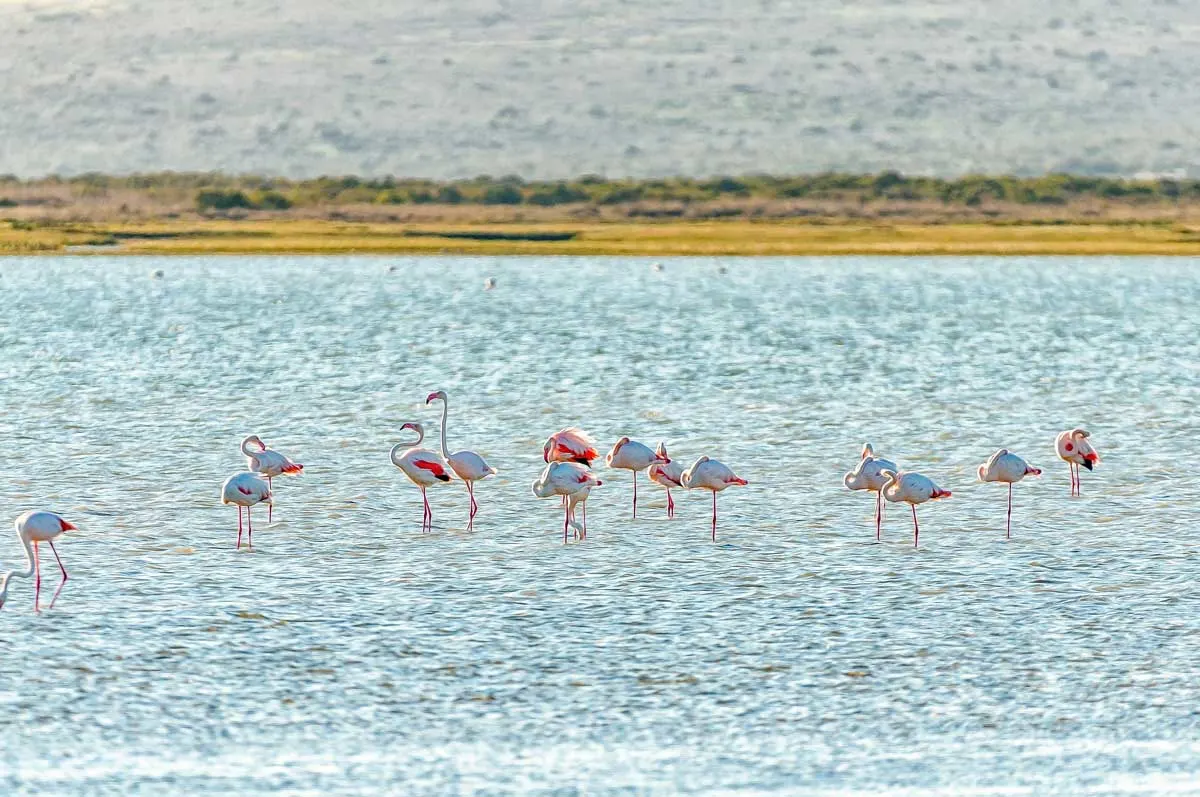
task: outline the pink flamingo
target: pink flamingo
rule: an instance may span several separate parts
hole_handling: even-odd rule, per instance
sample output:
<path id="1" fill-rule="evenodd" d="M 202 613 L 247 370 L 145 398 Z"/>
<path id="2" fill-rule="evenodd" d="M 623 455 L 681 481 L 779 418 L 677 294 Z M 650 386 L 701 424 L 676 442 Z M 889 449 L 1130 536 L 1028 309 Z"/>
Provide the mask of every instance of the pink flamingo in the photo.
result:
<path id="1" fill-rule="evenodd" d="M 273 499 L 270 487 L 258 474 L 250 472 L 240 472 L 229 476 L 222 486 L 222 505 L 234 504 L 238 506 L 239 516 L 239 527 L 237 545 L 239 552 L 242 535 L 242 508 L 246 508 L 246 521 L 248 532 L 248 550 L 253 551 L 252 538 L 252 524 L 250 510 L 252 506 L 262 502 L 270 503 Z"/>
<path id="2" fill-rule="evenodd" d="M 558 462 L 575 462 L 590 467 L 595 459 L 599 456 L 592 438 L 585 432 L 575 427 L 568 427 L 550 436 L 546 441 L 543 450 L 545 463 Z"/>
<path id="3" fill-rule="evenodd" d="M 390 451 L 390 461 L 421 489 L 424 507 L 422 531 L 432 530 L 432 515 L 426 492 L 427 487 L 451 481 L 449 464 L 435 452 L 419 447 L 424 438 L 424 428 L 420 423 L 410 422 L 402 425 L 401 430 L 408 429 L 415 431 L 419 437 L 407 450 L 399 453 L 405 444 L 399 442 Z"/>
<path id="4" fill-rule="evenodd" d="M 860 462 L 853 471 L 844 475 L 844 485 L 851 490 L 867 490 L 875 493 L 877 542 L 881 539 L 881 528 L 883 513 L 883 500 L 881 492 L 886 480 L 882 474 L 884 470 L 898 471 L 897 465 L 892 461 L 874 456 L 873 448 L 870 443 L 865 443 L 863 447 Z"/>
<path id="5" fill-rule="evenodd" d="M 1071 496 L 1081 495 L 1080 475 L 1079 466 L 1086 467 L 1090 472 L 1100 460 L 1098 453 L 1088 440 L 1090 433 L 1080 427 L 1060 433 L 1056 439 L 1056 449 L 1060 458 L 1068 462 L 1071 474 Z"/>
<path id="6" fill-rule="evenodd" d="M 565 544 L 569 526 L 582 535 L 586 537 L 586 526 L 581 526 L 574 521 L 574 510 L 577 505 L 586 501 L 592 488 L 600 486 L 604 483 L 585 467 L 577 463 L 569 462 L 553 462 L 548 464 L 532 485 L 533 494 L 541 499 L 555 495 L 563 496 L 564 502 L 564 517 L 563 538 Z"/>
<path id="7" fill-rule="evenodd" d="M 899 472 L 888 470 L 882 472 L 886 480 L 883 489 L 883 496 L 892 503 L 908 502 L 912 510 L 914 529 L 914 548 L 919 544 L 919 528 L 915 506 L 928 501 L 952 497 L 952 492 L 940 488 L 929 478 L 915 472 Z"/>
<path id="8" fill-rule="evenodd" d="M 737 476 L 727 465 L 703 455 L 681 474 L 681 484 L 688 489 L 708 489 L 713 494 L 712 541 L 716 541 L 717 515 L 717 494 L 731 486 L 743 486 L 748 484 L 747 480 Z"/>
<path id="9" fill-rule="evenodd" d="M 681 463 L 668 457 L 664 442 L 660 442 L 655 453 L 660 457 L 666 460 L 666 463 L 656 462 L 648 466 L 647 473 L 649 480 L 662 486 L 666 489 L 667 499 L 667 512 L 669 520 L 674 517 L 674 502 L 671 492 L 671 488 L 682 488 L 681 478 L 683 470 Z"/>
<path id="10" fill-rule="evenodd" d="M 978 475 L 981 482 L 999 482 L 1008 484 L 1008 504 L 1006 534 L 1006 538 L 1011 538 L 1012 491 L 1012 485 L 1028 475 L 1040 476 L 1043 470 L 1031 466 L 1023 459 L 1005 449 L 1000 449 L 978 468 Z"/>
<path id="11" fill-rule="evenodd" d="M 259 473 L 267 477 L 268 489 L 273 489 L 273 477 L 283 475 L 294 475 L 302 473 L 304 466 L 295 462 L 280 452 L 269 449 L 263 441 L 256 435 L 250 435 L 243 440 L 240 447 L 242 453 L 247 457 L 247 467 L 249 471 Z M 273 506 L 273 500 L 268 506 L 268 523 L 272 522 Z M 252 444 L 257 445 L 260 450 L 256 452 L 247 448 Z"/>
<path id="12" fill-rule="evenodd" d="M 473 494 L 473 483 L 497 472 L 475 451 L 464 450 L 452 453 L 448 452 L 446 439 L 447 431 L 448 402 L 446 391 L 439 390 L 427 396 L 426 405 L 435 400 L 441 400 L 443 404 L 441 427 L 441 451 L 442 455 L 456 475 L 465 483 L 469 494 L 470 502 L 468 530 L 473 526 L 473 520 L 478 510 L 478 505 Z"/>
<path id="13" fill-rule="evenodd" d="M 625 436 L 618 440 L 605 458 L 606 465 L 610 468 L 631 470 L 633 474 L 633 517 L 636 518 L 637 496 L 636 476 L 639 471 L 644 470 L 654 464 L 670 464 L 670 459 L 657 453 L 646 446 Z"/>
<path id="14" fill-rule="evenodd" d="M 39 611 L 41 575 L 38 542 L 46 542 L 50 547 L 62 572 L 62 580 L 51 603 L 51 607 L 69 576 L 52 542 L 68 530 L 76 530 L 76 527 L 55 513 L 35 510 L 26 512 L 15 519 L 15 526 L 17 535 L 25 552 L 28 568 L 24 571 L 9 570 L 0 580 L 0 609 L 7 599 L 9 584 L 12 578 L 28 578 L 35 575 L 35 612 Z"/>

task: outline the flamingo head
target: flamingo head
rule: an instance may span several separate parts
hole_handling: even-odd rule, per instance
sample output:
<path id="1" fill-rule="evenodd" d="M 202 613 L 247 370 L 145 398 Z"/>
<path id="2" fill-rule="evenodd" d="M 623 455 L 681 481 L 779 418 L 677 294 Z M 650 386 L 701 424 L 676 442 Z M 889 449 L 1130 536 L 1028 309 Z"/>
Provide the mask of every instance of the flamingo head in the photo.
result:
<path id="1" fill-rule="evenodd" d="M 861 459 L 865 460 L 866 459 L 874 456 L 874 452 L 873 447 L 869 442 L 863 444 L 861 455 Z"/>
<path id="2" fill-rule="evenodd" d="M 427 397 L 425 403 L 428 404 L 435 400 L 442 400 L 444 403 L 447 399 L 447 395 L 444 389 L 430 393 Z"/>
<path id="3" fill-rule="evenodd" d="M 860 461 L 860 466 L 849 472 L 844 475 L 843 482 L 845 487 L 851 490 L 863 490 L 868 488 L 869 484 L 867 479 L 862 470 Z"/>
<path id="4" fill-rule="evenodd" d="M 659 464 L 669 464 L 671 461 L 667 453 L 664 442 L 660 441 L 655 451 L 656 455 L 660 460 Z"/>
<path id="5" fill-rule="evenodd" d="M 245 442 L 248 444 L 253 444 L 258 446 L 263 451 L 267 450 L 267 446 L 258 435 L 252 435 L 247 438 Z"/>

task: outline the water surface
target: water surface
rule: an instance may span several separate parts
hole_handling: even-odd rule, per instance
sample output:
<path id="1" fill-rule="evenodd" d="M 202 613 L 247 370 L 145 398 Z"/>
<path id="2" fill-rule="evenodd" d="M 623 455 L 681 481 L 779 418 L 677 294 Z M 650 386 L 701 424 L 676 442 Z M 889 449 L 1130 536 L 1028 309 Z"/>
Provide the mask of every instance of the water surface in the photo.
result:
<path id="1" fill-rule="evenodd" d="M 16 580 L 0 622 L 0 791 L 4 793 L 573 793 L 1054 794 L 1200 793 L 1196 471 L 1190 461 L 1200 374 L 1196 345 L 1200 274 L 1192 261 L 1141 259 L 887 259 L 670 260 L 661 274 L 643 259 L 112 259 L 95 257 L 0 260 L 0 373 L 4 377 L 0 503 L 8 517 L 34 505 L 63 512 L 81 528 L 58 545 L 72 576 L 52 610 L 32 614 L 32 583 Z M 707 495 L 681 495 L 676 521 L 666 521 L 664 494 L 642 482 L 641 518 L 631 522 L 629 474 L 608 471 L 590 503 L 588 541 L 563 546 L 557 504 L 530 495 L 547 433 L 580 423 L 607 446 L 626 433 L 689 462 L 703 452 L 727 462 L 752 484 L 722 494 L 718 544 L 709 541 Z M 386 459 L 404 420 L 438 421 L 422 399 L 438 387 L 450 392 L 450 446 L 478 449 L 501 473 L 477 489 L 482 509 L 473 532 L 465 531 L 466 496 L 457 486 L 431 491 L 435 532 L 420 534 L 420 494 Z M 864 440 L 955 492 L 952 500 L 922 507 L 922 548 L 913 550 L 909 515 L 894 508 L 876 546 L 870 499 L 840 487 Z M 277 484 L 276 524 L 257 513 L 256 553 L 235 552 L 236 511 L 218 504 L 219 483 L 242 465 L 236 443 L 252 431 L 307 465 L 305 476 Z M 1013 540 L 1003 540 L 1004 488 L 975 483 L 975 466 L 1004 445 L 1047 471 L 1017 487 Z M 1053 435 L 1076 424 L 1090 428 L 1105 460 L 1071 500 L 1066 467 L 1054 458 Z M 0 535 L 0 567 L 20 566 L 19 544 Z M 49 558 L 45 602 L 58 581 Z"/>

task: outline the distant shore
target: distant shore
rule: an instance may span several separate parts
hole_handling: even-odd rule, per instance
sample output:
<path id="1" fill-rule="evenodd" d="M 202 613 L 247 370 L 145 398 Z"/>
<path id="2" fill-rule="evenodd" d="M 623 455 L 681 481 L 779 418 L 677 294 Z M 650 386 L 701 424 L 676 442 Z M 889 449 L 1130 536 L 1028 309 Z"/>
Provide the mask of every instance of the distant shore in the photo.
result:
<path id="1" fill-rule="evenodd" d="M 1038 178 L 968 177 L 952 180 L 887 174 L 644 180 L 607 180 L 590 176 L 573 181 L 527 182 L 511 177 L 444 182 L 344 177 L 299 181 L 213 174 L 99 175 L 26 181 L 0 177 L 0 254 L 74 253 L 183 254 L 361 254 L 726 255 L 826 255 L 849 254 L 926 255 L 1143 254 L 1200 255 L 1200 180 L 1131 180 L 1053 175 Z"/>

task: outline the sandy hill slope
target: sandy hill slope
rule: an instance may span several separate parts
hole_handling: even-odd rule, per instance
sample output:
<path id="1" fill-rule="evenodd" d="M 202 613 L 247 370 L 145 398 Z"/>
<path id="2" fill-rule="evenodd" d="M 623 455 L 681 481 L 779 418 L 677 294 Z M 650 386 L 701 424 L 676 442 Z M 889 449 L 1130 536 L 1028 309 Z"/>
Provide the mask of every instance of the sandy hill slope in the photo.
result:
<path id="1" fill-rule="evenodd" d="M 564 4 L 527 0 L 393 0 L 378 3 L 314 0 L 0 0 L 0 171 L 30 176 L 54 172 L 216 169 L 307 176 L 326 173 L 395 174 L 437 177 L 515 173 L 527 176 L 701 174 L 885 169 L 946 174 L 980 171 L 1123 173 L 1182 170 L 1197 174 L 1200 115 L 1200 5 L 1179 0 L 827 0 L 576 0 Z"/>

